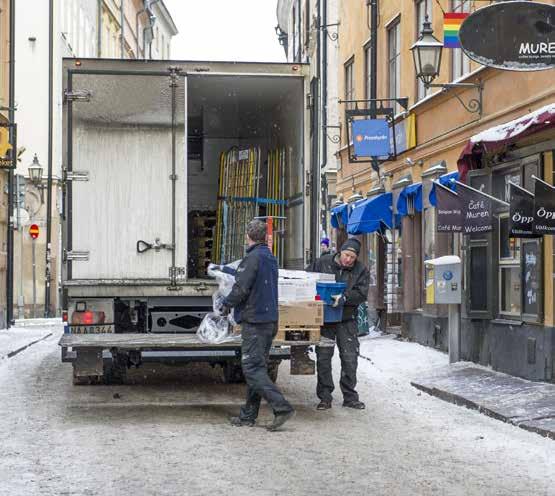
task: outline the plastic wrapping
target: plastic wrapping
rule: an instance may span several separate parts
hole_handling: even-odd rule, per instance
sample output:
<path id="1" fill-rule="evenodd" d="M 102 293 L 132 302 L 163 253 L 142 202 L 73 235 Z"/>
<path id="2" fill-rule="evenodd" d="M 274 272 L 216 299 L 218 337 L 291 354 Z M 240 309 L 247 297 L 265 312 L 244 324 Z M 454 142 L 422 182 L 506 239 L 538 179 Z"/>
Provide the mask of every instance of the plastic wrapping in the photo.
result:
<path id="1" fill-rule="evenodd" d="M 236 271 L 241 261 L 239 260 L 224 266 L 210 264 L 207 269 L 208 275 L 214 278 L 218 284 L 218 288 L 214 293 L 212 297 L 213 303 L 213 312 L 206 314 L 197 331 L 197 335 L 202 342 L 214 344 L 232 340 L 237 338 L 233 334 L 233 327 L 236 323 L 233 317 L 233 312 L 226 316 L 222 316 L 221 310 L 224 300 L 230 293 L 235 282 L 235 276 L 221 269 L 224 269 Z"/>

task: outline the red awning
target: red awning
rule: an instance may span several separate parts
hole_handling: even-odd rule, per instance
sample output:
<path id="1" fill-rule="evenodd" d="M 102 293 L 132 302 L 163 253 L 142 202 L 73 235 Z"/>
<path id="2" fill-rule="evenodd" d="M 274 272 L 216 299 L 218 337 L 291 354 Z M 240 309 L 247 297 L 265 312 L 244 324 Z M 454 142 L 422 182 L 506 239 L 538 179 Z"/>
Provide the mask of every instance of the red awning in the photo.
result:
<path id="1" fill-rule="evenodd" d="M 478 169 L 482 167 L 482 157 L 484 153 L 495 153 L 500 151 L 507 146 L 524 137 L 549 128 L 555 126 L 555 103 L 552 103 L 514 120 L 494 127 L 481 132 L 473 136 L 465 146 L 457 162 L 460 177 L 463 182 L 469 170 Z"/>

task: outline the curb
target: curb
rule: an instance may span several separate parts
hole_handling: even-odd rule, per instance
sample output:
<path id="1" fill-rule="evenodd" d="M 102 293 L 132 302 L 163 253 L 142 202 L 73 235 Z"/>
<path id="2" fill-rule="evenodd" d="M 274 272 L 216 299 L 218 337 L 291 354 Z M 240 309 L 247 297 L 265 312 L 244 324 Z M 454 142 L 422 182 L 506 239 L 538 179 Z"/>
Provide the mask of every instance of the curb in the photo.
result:
<path id="1" fill-rule="evenodd" d="M 551 430 L 535 426 L 526 425 L 526 423 L 537 419 L 530 419 L 520 420 L 517 422 L 506 416 L 496 411 L 486 407 L 457 394 L 451 393 L 447 391 L 438 389 L 434 387 L 430 387 L 411 381 L 410 384 L 417 389 L 442 400 L 448 402 L 474 410 L 493 418 L 515 426 L 528 431 L 533 432 L 549 439 L 555 440 L 555 432 Z"/>
<path id="2" fill-rule="evenodd" d="M 43 337 L 32 342 L 15 350 L 8 353 L 0 358 L 1 359 L 8 359 L 13 357 L 32 346 L 40 342 L 45 340 L 53 335 L 53 333 L 49 333 Z"/>

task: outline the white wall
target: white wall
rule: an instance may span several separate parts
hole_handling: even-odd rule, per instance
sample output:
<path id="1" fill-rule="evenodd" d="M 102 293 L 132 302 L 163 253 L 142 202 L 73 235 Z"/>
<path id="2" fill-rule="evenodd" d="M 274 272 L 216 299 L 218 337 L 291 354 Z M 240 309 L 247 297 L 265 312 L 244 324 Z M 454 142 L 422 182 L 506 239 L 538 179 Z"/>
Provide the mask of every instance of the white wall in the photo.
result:
<path id="1" fill-rule="evenodd" d="M 152 8 L 156 18 L 154 29 L 152 45 L 152 59 L 167 60 L 171 58 L 171 40 L 174 34 L 172 28 L 163 11 L 158 4 L 153 4 Z"/>

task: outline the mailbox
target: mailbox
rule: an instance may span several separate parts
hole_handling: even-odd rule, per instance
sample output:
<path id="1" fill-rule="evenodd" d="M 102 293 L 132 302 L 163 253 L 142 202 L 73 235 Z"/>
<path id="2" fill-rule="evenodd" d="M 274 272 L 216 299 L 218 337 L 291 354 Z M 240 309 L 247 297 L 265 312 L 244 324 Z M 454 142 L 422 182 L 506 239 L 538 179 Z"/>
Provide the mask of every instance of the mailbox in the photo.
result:
<path id="1" fill-rule="evenodd" d="M 445 256 L 425 261 L 426 275 L 426 304 L 461 304 L 461 276 L 462 272 L 461 263 L 461 259 L 457 256 Z"/>

